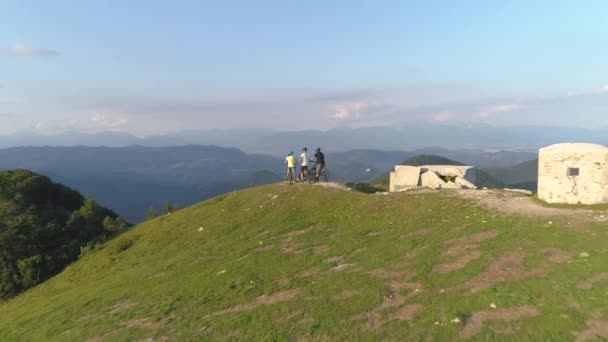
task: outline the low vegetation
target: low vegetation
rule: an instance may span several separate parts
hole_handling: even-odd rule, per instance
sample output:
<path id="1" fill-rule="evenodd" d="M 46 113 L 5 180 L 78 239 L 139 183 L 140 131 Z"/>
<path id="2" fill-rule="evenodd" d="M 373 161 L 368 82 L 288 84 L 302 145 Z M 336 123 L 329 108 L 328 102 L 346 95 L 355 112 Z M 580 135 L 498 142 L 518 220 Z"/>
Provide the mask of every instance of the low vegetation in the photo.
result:
<path id="1" fill-rule="evenodd" d="M 365 194 L 335 186 L 276 184 L 224 195 L 143 223 L 84 256 L 59 275 L 0 306 L 0 340 L 78 340 L 82 341 L 173 340 L 427 340 L 448 341 L 452 340 L 581 341 L 608 338 L 608 309 L 606 264 L 608 232 L 602 210 L 587 212 L 560 210 L 557 216 L 527 216 L 489 209 L 480 200 L 490 193 L 500 206 L 518 212 L 516 204 L 535 205 L 530 198 L 511 193 L 474 191 L 469 198 L 456 191 L 425 191 L 391 194 Z"/>
<path id="2" fill-rule="evenodd" d="M 47 279 L 61 271 L 65 266 L 77 259 L 82 252 L 90 250 L 97 244 L 102 243 L 127 227 L 127 223 L 111 211 L 98 205 L 95 201 L 86 199 L 77 192 L 53 182 L 49 178 L 27 171 L 18 170 L 0 172 L 0 257 L 0 299 L 6 299 Z"/>

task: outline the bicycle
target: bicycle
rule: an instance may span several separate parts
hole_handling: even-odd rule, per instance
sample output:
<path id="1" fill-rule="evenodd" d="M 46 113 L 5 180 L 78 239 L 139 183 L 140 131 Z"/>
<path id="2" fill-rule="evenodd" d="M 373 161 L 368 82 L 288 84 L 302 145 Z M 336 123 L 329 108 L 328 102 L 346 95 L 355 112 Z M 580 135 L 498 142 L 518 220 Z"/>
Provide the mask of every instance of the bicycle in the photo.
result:
<path id="1" fill-rule="evenodd" d="M 311 168 L 311 170 L 314 170 L 314 178 L 315 182 L 325 182 L 329 181 L 328 170 L 327 172 L 327 167 L 325 166 L 320 170 L 319 175 L 316 174 L 317 164 L 318 163 L 314 163 Z"/>
<path id="2" fill-rule="evenodd" d="M 307 167 L 301 171 L 301 177 L 300 181 L 303 182 L 308 182 L 308 184 L 312 184 L 312 180 L 313 182 L 310 171 Z"/>

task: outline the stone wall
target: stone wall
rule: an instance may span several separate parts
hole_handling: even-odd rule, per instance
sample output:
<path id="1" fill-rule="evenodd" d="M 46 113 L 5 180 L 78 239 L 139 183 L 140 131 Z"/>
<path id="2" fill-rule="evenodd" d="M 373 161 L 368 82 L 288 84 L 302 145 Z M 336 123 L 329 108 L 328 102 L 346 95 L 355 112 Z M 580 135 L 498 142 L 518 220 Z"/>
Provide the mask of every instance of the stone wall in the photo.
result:
<path id="1" fill-rule="evenodd" d="M 558 144 L 542 148 L 539 152 L 538 196 L 541 200 L 551 203 L 578 204 L 595 204 L 608 203 L 608 148 L 600 145 L 588 144 Z"/>

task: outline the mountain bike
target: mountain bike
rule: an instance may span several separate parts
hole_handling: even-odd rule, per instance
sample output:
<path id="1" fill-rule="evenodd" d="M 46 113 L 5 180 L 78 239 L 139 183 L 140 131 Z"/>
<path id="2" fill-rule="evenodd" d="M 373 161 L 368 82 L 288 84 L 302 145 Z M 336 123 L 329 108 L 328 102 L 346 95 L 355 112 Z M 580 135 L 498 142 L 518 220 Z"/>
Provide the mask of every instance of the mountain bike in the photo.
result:
<path id="1" fill-rule="evenodd" d="M 311 170 L 313 170 L 311 177 L 314 177 L 315 182 L 325 182 L 329 181 L 328 171 L 327 170 L 327 166 L 325 165 L 320 171 L 318 177 L 316 173 L 317 163 L 313 163 L 315 164 L 312 164 Z"/>
<path id="2" fill-rule="evenodd" d="M 308 184 L 311 184 L 313 181 L 310 170 L 307 168 L 306 168 L 302 170 L 302 179 L 299 180 L 302 182 L 308 182 Z"/>

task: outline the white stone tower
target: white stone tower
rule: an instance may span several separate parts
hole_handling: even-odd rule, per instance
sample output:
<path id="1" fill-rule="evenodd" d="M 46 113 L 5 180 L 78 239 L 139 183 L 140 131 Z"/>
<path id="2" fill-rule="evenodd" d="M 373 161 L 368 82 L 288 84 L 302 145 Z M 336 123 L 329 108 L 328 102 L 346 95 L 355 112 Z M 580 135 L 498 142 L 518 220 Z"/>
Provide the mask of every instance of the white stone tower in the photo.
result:
<path id="1" fill-rule="evenodd" d="M 566 143 L 553 145 L 540 149 L 539 154 L 538 195 L 539 199 L 551 203 L 578 204 L 595 204 L 608 203 L 608 148 L 600 145 L 577 143 Z"/>

